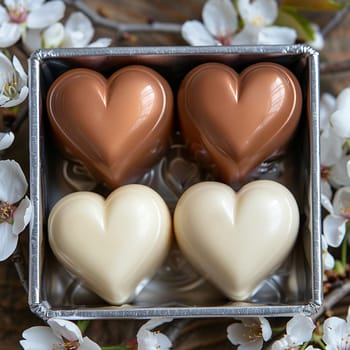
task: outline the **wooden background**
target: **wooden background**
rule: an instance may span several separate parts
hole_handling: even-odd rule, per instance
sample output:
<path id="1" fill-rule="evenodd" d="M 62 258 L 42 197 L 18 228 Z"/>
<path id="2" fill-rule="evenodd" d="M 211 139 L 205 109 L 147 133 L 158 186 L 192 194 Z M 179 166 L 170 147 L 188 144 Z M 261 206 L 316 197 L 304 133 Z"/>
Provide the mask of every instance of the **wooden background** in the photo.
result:
<path id="1" fill-rule="evenodd" d="M 200 18 L 203 0 L 135 0 L 131 1 L 123 0 L 108 1 L 88 0 L 87 3 L 101 14 L 111 19 L 124 22 L 146 23 L 153 21 L 181 23 L 188 19 Z M 18 342 L 24 329 L 34 325 L 43 325 L 41 321 L 29 311 L 27 304 L 27 295 L 21 284 L 12 260 L 12 258 L 0 264 L 0 350 L 12 350 L 21 348 Z M 203 319 L 199 320 L 177 320 L 168 334 L 174 339 L 174 348 L 182 350 L 189 349 L 232 349 L 232 345 L 226 340 L 225 329 L 230 320 L 224 319 L 214 320 Z M 93 321 L 87 334 L 101 345 L 111 345 L 134 338 L 141 321 Z M 350 60 L 350 15 L 348 14 L 339 25 L 326 36 L 326 45 L 321 54 L 322 62 L 341 62 L 345 60 Z M 108 29 L 98 28 L 99 34 L 113 36 L 113 44 L 119 46 L 128 45 L 182 45 L 186 44 L 178 34 L 144 33 L 138 33 L 119 35 Z M 350 85 L 350 70 L 346 70 L 336 73 L 322 74 L 321 86 L 322 90 L 336 94 L 345 87 Z M 12 156 L 16 159 L 25 159 L 27 150 L 23 147 L 15 146 Z M 322 24 L 331 17 L 330 13 L 319 16 L 313 15 L 315 20 Z M 21 237 L 21 248 L 26 249 L 25 245 L 28 232 L 24 232 Z M 342 304 L 346 305 L 348 301 L 344 300 Z M 18 132 L 25 133 L 24 129 Z"/>

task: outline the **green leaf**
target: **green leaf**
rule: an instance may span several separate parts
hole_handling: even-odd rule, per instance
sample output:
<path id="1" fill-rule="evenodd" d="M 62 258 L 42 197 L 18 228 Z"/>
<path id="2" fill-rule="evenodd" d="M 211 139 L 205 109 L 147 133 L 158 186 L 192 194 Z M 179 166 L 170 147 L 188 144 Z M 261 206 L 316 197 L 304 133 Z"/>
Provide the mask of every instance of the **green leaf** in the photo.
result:
<path id="1" fill-rule="evenodd" d="M 305 42 L 312 41 L 315 39 L 314 35 L 314 31 L 310 22 L 305 18 L 298 13 L 294 8 L 288 7 L 280 7 L 279 14 L 275 24 L 280 26 L 284 26 L 288 27 L 293 28 L 297 31 L 298 39 Z"/>
<path id="2" fill-rule="evenodd" d="M 88 320 L 79 320 L 78 322 L 77 320 L 77 325 L 79 328 L 82 334 L 84 334 L 90 323 L 90 321 Z"/>
<path id="3" fill-rule="evenodd" d="M 335 11 L 340 9 L 348 5 L 349 1 L 335 0 L 283 0 L 279 2 L 283 6 L 290 6 L 296 8 L 296 9 L 314 11 Z"/>

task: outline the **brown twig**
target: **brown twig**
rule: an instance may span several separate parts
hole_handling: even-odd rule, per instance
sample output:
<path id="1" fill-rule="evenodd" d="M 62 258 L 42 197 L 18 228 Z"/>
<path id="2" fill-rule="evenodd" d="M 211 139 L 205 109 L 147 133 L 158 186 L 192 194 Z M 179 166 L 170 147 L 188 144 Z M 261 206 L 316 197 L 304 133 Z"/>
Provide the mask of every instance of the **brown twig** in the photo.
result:
<path id="1" fill-rule="evenodd" d="M 11 257 L 11 259 L 14 265 L 21 283 L 27 294 L 28 292 L 28 279 L 26 274 L 27 268 L 27 267 L 22 254 L 18 245 L 15 251 Z"/>
<path id="2" fill-rule="evenodd" d="M 173 23 L 159 22 L 156 21 L 148 23 L 123 23 L 108 19 L 100 15 L 89 6 L 82 0 L 63 0 L 67 4 L 82 12 L 90 18 L 95 25 L 99 25 L 108 28 L 112 29 L 119 33 L 128 32 L 157 32 L 176 33 L 180 33 L 181 29 L 181 24 L 177 23 Z"/>
<path id="3" fill-rule="evenodd" d="M 336 11 L 334 16 L 332 17 L 330 21 L 328 21 L 326 25 L 322 28 L 321 32 L 324 37 L 326 36 L 341 23 L 346 16 L 347 14 L 350 10 L 350 6 L 346 6 L 346 7 L 339 11 Z"/>
<path id="4" fill-rule="evenodd" d="M 330 62 L 322 62 L 320 65 L 320 73 L 323 74 L 330 74 L 339 73 L 347 71 L 350 71 L 350 60 L 344 60 L 346 61 Z"/>
<path id="5" fill-rule="evenodd" d="M 335 289 L 331 292 L 324 298 L 324 302 L 318 310 L 318 312 L 311 316 L 314 321 L 321 317 L 327 310 L 329 310 L 346 296 L 350 293 L 350 281 L 347 281 L 341 286 Z"/>

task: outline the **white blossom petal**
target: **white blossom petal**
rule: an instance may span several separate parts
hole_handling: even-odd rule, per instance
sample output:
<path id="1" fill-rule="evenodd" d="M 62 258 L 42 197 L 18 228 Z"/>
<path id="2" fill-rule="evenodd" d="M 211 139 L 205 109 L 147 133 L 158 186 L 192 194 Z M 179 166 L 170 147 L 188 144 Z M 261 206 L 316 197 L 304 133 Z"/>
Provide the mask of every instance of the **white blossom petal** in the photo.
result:
<path id="1" fill-rule="evenodd" d="M 5 222 L 1 223 L 0 224 L 0 261 L 4 261 L 5 260 L 13 253 L 16 248 L 18 240 L 18 236 L 12 234 L 12 225 Z"/>
<path id="2" fill-rule="evenodd" d="M 12 99 L 9 99 L 8 102 L 5 103 L 1 106 L 3 107 L 7 107 L 7 108 L 16 106 L 20 104 L 27 98 L 29 91 L 28 87 L 27 86 L 23 86 L 20 91 L 17 97 Z"/>
<path id="3" fill-rule="evenodd" d="M 232 38 L 231 43 L 234 45 L 254 45 L 258 43 L 259 28 L 252 25 L 248 23 L 243 28 L 243 29 Z"/>
<path id="4" fill-rule="evenodd" d="M 84 336 L 83 341 L 80 345 L 79 350 L 101 350 L 100 346 L 87 337 L 85 337 Z"/>
<path id="5" fill-rule="evenodd" d="M 339 137 L 348 138 L 350 137 L 350 112 L 349 114 L 350 109 L 348 110 L 338 110 L 333 113 L 332 114 L 330 118 L 330 123 L 332 127 Z"/>
<path id="6" fill-rule="evenodd" d="M 17 235 L 23 231 L 30 221 L 32 217 L 32 204 L 28 197 L 25 197 L 20 203 L 18 207 L 16 209 L 14 213 L 14 221 L 12 230 L 12 234 Z"/>
<path id="7" fill-rule="evenodd" d="M 259 30 L 258 35 L 257 44 L 264 45 L 290 44 L 294 44 L 297 38 L 297 34 L 296 30 L 287 27 L 273 26 L 264 27 Z"/>
<path id="8" fill-rule="evenodd" d="M 331 167 L 329 173 L 328 177 L 329 181 L 334 187 L 338 188 L 342 186 L 350 186 L 349 168 L 348 170 L 350 159 L 350 155 L 341 158 L 336 164 Z"/>
<path id="9" fill-rule="evenodd" d="M 340 348 L 339 343 L 340 345 L 343 327 L 346 326 L 346 321 L 338 317 L 330 317 L 324 321 L 323 327 L 323 331 L 324 333 L 322 338 L 326 344 L 327 346 L 327 350 L 336 350 Z"/>
<path id="10" fill-rule="evenodd" d="M 171 322 L 173 320 L 170 318 L 160 318 L 158 319 L 152 319 L 148 321 L 141 327 L 137 333 L 137 337 L 138 347 L 139 350 L 153 350 L 151 349 L 158 350 L 156 349 L 162 350 L 166 350 L 172 348 L 172 344 L 167 336 L 159 332 L 150 331 L 162 324 L 167 322 Z"/>
<path id="11" fill-rule="evenodd" d="M 13 45 L 19 40 L 21 36 L 21 32 L 20 28 L 17 24 L 13 23 L 4 22 L 0 24 L 0 48 L 5 48 L 9 47 Z"/>
<path id="12" fill-rule="evenodd" d="M 168 323 L 173 321 L 173 319 L 171 318 L 154 318 L 156 319 L 152 319 L 148 320 L 145 324 L 144 323 L 138 331 L 149 330 L 147 331 L 152 330 L 157 327 L 165 323 Z"/>
<path id="13" fill-rule="evenodd" d="M 63 1 L 55 0 L 44 3 L 41 7 L 37 8 L 31 12 L 29 14 L 27 18 L 27 24 L 28 28 L 33 29 L 43 29 L 59 21 L 63 18 L 65 10 L 65 5 Z"/>
<path id="14" fill-rule="evenodd" d="M 243 324 L 243 323 L 238 322 L 240 323 L 234 323 L 228 326 L 227 329 L 227 337 L 230 342 L 234 345 L 236 345 L 243 344 L 247 342 L 247 338 L 245 334 L 246 328 Z"/>
<path id="15" fill-rule="evenodd" d="M 302 314 L 298 314 L 291 319 L 287 322 L 286 329 L 287 335 L 291 336 L 293 339 L 293 345 L 300 345 L 310 340 L 312 336 L 312 333 L 315 327 L 315 326 L 311 318 Z"/>
<path id="16" fill-rule="evenodd" d="M 13 70 L 13 66 L 9 58 L 0 51 L 0 88 L 2 91 L 4 84 L 8 83 L 7 82 L 7 75 L 8 71 L 12 71 Z"/>
<path id="17" fill-rule="evenodd" d="M 237 30 L 238 24 L 237 14 L 232 2 L 233 1 L 227 0 L 210 0 L 205 3 L 202 13 L 203 22 L 205 26 L 212 35 L 220 41 L 221 38 L 226 38 L 231 35 Z"/>
<path id="18" fill-rule="evenodd" d="M 290 347 L 288 343 L 286 335 L 279 340 L 275 341 L 272 345 L 271 350 L 285 350 L 289 348 Z"/>
<path id="19" fill-rule="evenodd" d="M 51 328 L 54 335 L 55 333 L 56 337 L 62 337 L 69 341 L 74 341 L 78 340 L 80 344 L 81 342 L 82 344 L 83 338 L 81 332 L 78 326 L 74 323 L 66 320 L 56 318 L 52 318 L 48 320 L 48 324 Z"/>
<path id="20" fill-rule="evenodd" d="M 326 196 L 325 194 L 321 192 L 321 205 L 331 214 L 335 213 L 334 212 L 333 206 L 331 202 L 330 197 Z"/>
<path id="21" fill-rule="evenodd" d="M 252 318 L 248 317 L 246 318 L 238 318 L 236 319 L 242 322 L 232 324 L 227 327 L 227 337 L 230 342 L 234 345 L 239 345 L 238 349 L 242 350 L 259 350 L 262 348 L 264 340 L 266 341 L 270 339 L 272 335 L 272 330 L 269 321 L 265 318 L 262 317 L 258 318 Z"/>
<path id="22" fill-rule="evenodd" d="M 346 138 L 350 137 L 350 88 L 346 88 L 341 91 L 336 100 L 335 112 L 332 113 L 330 117 L 330 123 L 336 134 L 340 137 Z"/>
<path id="23" fill-rule="evenodd" d="M 325 196 L 328 200 L 330 202 L 331 197 L 332 199 L 333 192 L 331 187 L 328 181 L 324 179 L 321 178 L 320 184 L 321 186 L 321 195 Z M 325 207 L 330 213 L 333 209 L 330 211 L 328 206 L 325 206 Z"/>
<path id="24" fill-rule="evenodd" d="M 314 40 L 308 42 L 308 44 L 312 47 L 317 50 L 319 50 L 323 49 L 324 45 L 324 39 L 319 27 L 319 26 L 313 23 L 312 22 L 311 26 L 313 30 L 314 38 Z"/>
<path id="25" fill-rule="evenodd" d="M 11 132 L 4 133 L 0 132 L 0 151 L 9 148 L 12 144 L 14 140 L 15 137 L 13 133 Z"/>
<path id="26" fill-rule="evenodd" d="M 320 129 L 323 131 L 327 124 L 328 124 L 330 115 L 332 114 L 335 108 L 336 104 L 336 98 L 332 95 L 329 93 L 324 93 L 321 95 L 320 102 Z"/>
<path id="27" fill-rule="evenodd" d="M 278 3 L 274 0 L 257 0 L 253 1 L 249 0 L 238 0 L 238 6 L 239 12 L 245 23 L 249 23 L 255 26 L 267 26 L 272 24 L 276 20 L 278 13 Z"/>
<path id="28" fill-rule="evenodd" d="M 8 203 L 13 204 L 17 202 L 22 199 L 27 191 L 28 185 L 24 174 L 20 166 L 16 161 L 12 160 L 0 160 L 0 200 Z"/>
<path id="29" fill-rule="evenodd" d="M 323 266 L 324 270 L 332 270 L 334 268 L 335 264 L 335 260 L 333 256 L 327 251 L 326 252 L 323 256 Z"/>
<path id="30" fill-rule="evenodd" d="M 335 260 L 333 256 L 328 252 L 328 244 L 326 239 L 324 235 L 323 234 L 321 235 L 322 251 L 323 265 L 325 270 L 328 270 L 333 268 L 335 264 Z"/>
<path id="31" fill-rule="evenodd" d="M 323 229 L 324 235 L 328 244 L 329 245 L 333 247 L 339 247 L 343 240 L 345 235 L 346 229 L 346 224 L 347 220 L 340 216 L 330 215 L 328 215 L 324 218 L 323 223 Z"/>
<path id="32" fill-rule="evenodd" d="M 25 339 L 20 341 L 20 343 L 24 350 L 45 350 L 52 349 L 53 344 L 57 344 L 61 340 L 55 336 L 50 328 L 45 326 L 36 326 L 28 329 L 23 332 L 22 337 Z"/>
<path id="33" fill-rule="evenodd" d="M 272 329 L 268 320 L 269 319 L 263 318 L 265 317 L 260 317 L 259 319 L 261 327 L 263 338 L 264 341 L 268 341 L 271 338 L 272 334 Z"/>
<path id="34" fill-rule="evenodd" d="M 22 37 L 22 40 L 25 50 L 30 54 L 34 51 L 41 48 L 42 46 L 42 30 L 32 29 L 31 29 L 26 30 L 26 31 Z"/>
<path id="35" fill-rule="evenodd" d="M 43 5 L 46 0 L 29 0 L 31 1 L 26 1 L 27 7 L 29 12 L 31 12 L 35 10 L 36 10 L 42 6 L 43 6 Z"/>
<path id="36" fill-rule="evenodd" d="M 182 25 L 181 30 L 182 37 L 191 45 L 196 46 L 202 46 L 219 45 L 219 43 L 208 31 L 200 21 L 194 20 L 190 20 L 192 21 L 187 21 Z"/>
<path id="37" fill-rule="evenodd" d="M 28 8 L 29 12 L 31 12 L 42 7 L 46 0 L 31 0 L 26 2 L 27 4 L 27 10 Z"/>
<path id="38" fill-rule="evenodd" d="M 57 48 L 61 46 L 64 40 L 65 36 L 65 29 L 62 23 L 58 22 L 48 27 L 48 28 L 43 31 L 42 36 L 42 47 L 45 48 Z"/>
<path id="39" fill-rule="evenodd" d="M 94 33 L 94 28 L 91 22 L 87 16 L 80 12 L 73 12 L 69 17 L 65 25 L 65 36 L 66 34 L 65 40 L 63 44 L 64 47 L 86 47 L 93 37 Z"/>
<path id="40" fill-rule="evenodd" d="M 346 216 L 350 214 L 350 186 L 345 186 L 347 187 L 342 187 L 336 191 L 336 192 L 333 199 L 333 204 L 334 212 L 339 215 L 346 215 Z"/>
<path id="41" fill-rule="evenodd" d="M 105 37 L 103 38 L 99 38 L 95 41 L 89 44 L 88 47 L 108 47 L 112 43 L 112 39 L 110 38 Z"/>
<path id="42" fill-rule="evenodd" d="M 9 22 L 10 20 L 8 13 L 5 7 L 1 5 L 0 6 L 0 23 L 2 23 Z"/>
<path id="43" fill-rule="evenodd" d="M 9 102 L 9 98 L 4 96 L 5 95 L 0 95 L 0 107 L 4 105 L 8 100 Z"/>
<path id="44" fill-rule="evenodd" d="M 344 153 L 343 146 L 345 139 L 339 137 L 329 125 L 324 129 L 324 130 L 320 136 L 320 158 L 322 166 L 332 166 L 337 163 L 337 161 L 343 157 Z"/>
<path id="45" fill-rule="evenodd" d="M 12 63 L 14 68 L 18 74 L 19 76 L 19 82 L 21 85 L 22 86 L 27 84 L 27 75 L 23 68 L 22 64 L 20 62 L 16 56 L 14 54 Z"/>

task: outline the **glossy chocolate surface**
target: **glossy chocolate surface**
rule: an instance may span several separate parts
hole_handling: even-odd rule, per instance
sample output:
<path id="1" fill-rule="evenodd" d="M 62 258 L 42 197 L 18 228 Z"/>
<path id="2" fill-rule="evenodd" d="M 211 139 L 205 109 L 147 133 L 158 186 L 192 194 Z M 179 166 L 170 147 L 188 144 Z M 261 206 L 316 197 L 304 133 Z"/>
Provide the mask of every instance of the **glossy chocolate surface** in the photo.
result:
<path id="1" fill-rule="evenodd" d="M 259 63 L 249 66 L 240 74 L 228 66 L 220 63 L 207 63 L 198 66 L 188 73 L 182 83 L 178 95 L 178 107 L 181 126 L 185 139 L 196 158 L 208 166 L 214 168 L 214 172 L 224 181 L 230 184 L 242 180 L 263 161 L 285 146 L 293 134 L 298 124 L 302 106 L 302 97 L 300 85 L 295 76 L 286 67 L 273 63 Z"/>
<path id="2" fill-rule="evenodd" d="M 50 122 L 54 133 L 68 155 L 81 161 L 98 179 L 104 181 L 111 189 L 133 180 L 141 175 L 157 162 L 167 149 L 172 128 L 173 108 L 173 97 L 171 89 L 167 81 L 155 71 L 145 66 L 131 65 L 117 71 L 107 79 L 99 73 L 89 69 L 79 68 L 69 70 L 56 79 L 49 89 L 47 99 L 47 108 Z"/>

